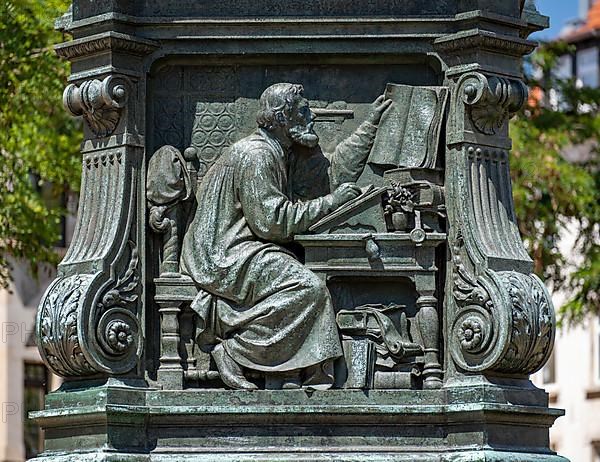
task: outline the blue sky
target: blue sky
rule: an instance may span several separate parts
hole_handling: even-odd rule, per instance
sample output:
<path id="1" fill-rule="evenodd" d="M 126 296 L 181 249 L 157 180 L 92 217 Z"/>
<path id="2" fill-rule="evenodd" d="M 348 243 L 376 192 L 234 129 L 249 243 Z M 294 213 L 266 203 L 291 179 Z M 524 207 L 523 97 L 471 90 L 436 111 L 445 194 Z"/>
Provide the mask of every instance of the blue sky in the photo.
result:
<path id="1" fill-rule="evenodd" d="M 555 38 L 562 28 L 567 20 L 577 17 L 578 13 L 578 0 L 537 0 L 536 3 L 538 10 L 543 14 L 550 17 L 550 27 L 551 28 L 534 35 L 532 38 L 540 40 Z"/>

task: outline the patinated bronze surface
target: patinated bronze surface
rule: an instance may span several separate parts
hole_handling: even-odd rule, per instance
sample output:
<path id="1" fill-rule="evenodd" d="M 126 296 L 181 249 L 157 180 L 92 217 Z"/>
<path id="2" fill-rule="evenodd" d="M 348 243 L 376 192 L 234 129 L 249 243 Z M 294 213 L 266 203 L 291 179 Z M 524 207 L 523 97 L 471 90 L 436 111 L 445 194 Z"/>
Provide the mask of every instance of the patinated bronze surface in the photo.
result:
<path id="1" fill-rule="evenodd" d="M 373 142 L 376 126 L 387 103 L 377 106 L 369 120 L 364 123 L 327 158 L 319 148 L 318 137 L 314 132 L 311 112 L 300 85 L 280 83 L 267 88 L 259 100 L 258 130 L 227 149 L 204 177 L 198 188 L 195 216 L 184 239 L 182 254 L 182 273 L 190 276 L 202 289 L 191 305 L 210 336 L 219 342 L 214 357 L 225 384 L 237 388 L 254 388 L 242 375 L 239 366 L 270 373 L 307 371 L 303 382 L 313 387 L 329 387 L 333 382 L 333 360 L 343 355 L 332 303 L 325 283 L 295 258 L 284 246 L 327 214 L 360 194 L 361 190 L 348 182 L 354 182 L 361 173 Z M 298 200 L 296 191 L 300 191 L 302 200 Z M 310 183 L 301 180 L 311 177 Z"/>
<path id="2" fill-rule="evenodd" d="M 56 278 L 41 301 L 37 325 L 38 346 L 47 366 L 66 379 L 60 390 L 49 395 L 46 409 L 35 414 L 46 431 L 46 449 L 37 462 L 106 461 L 227 461 L 566 462 L 548 448 L 548 429 L 561 411 L 549 408 L 547 394 L 531 385 L 529 375 L 542 367 L 552 350 L 555 326 L 552 302 L 522 245 L 515 217 L 509 173 L 510 147 L 508 121 L 528 97 L 521 73 L 522 58 L 536 47 L 527 37 L 548 24 L 532 1 L 298 0 L 167 1 L 74 1 L 72 9 L 56 24 L 74 37 L 56 48 L 59 55 L 72 62 L 72 76 L 63 96 L 67 111 L 84 119 L 81 198 L 76 232 Z"/>

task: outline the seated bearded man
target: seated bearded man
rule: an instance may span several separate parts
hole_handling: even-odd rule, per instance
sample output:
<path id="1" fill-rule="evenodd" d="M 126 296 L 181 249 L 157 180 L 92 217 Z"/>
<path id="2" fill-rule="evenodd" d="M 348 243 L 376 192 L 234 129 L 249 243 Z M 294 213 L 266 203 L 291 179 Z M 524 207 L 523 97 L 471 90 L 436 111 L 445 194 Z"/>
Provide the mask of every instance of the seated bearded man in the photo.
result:
<path id="1" fill-rule="evenodd" d="M 319 150 L 317 136 L 313 130 L 312 115 L 301 85 L 278 83 L 265 90 L 259 101 L 258 130 L 227 149 L 205 175 L 197 192 L 198 206 L 183 243 L 182 256 L 182 272 L 192 277 L 201 290 L 191 306 L 200 316 L 202 330 L 216 343 L 212 355 L 224 384 L 237 389 L 253 389 L 257 387 L 244 376 L 244 369 L 285 377 L 283 388 L 299 387 L 328 388 L 333 384 L 333 360 L 343 355 L 331 298 L 325 283 L 303 265 L 283 246 L 333 210 L 359 195 L 361 190 L 353 184 L 362 172 L 376 133 L 376 127 L 390 101 L 378 98 L 368 119 L 328 157 Z"/>

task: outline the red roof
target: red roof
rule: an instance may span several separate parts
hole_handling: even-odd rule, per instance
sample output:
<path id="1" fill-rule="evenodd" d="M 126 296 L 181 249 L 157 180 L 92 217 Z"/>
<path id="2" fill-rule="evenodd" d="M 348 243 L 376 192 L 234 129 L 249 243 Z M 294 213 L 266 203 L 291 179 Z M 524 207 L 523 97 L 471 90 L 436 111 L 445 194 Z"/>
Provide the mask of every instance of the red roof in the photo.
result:
<path id="1" fill-rule="evenodd" d="M 587 25 L 593 29 L 600 29 L 600 1 L 596 1 L 590 9 L 588 13 Z"/>
<path id="2" fill-rule="evenodd" d="M 569 33 L 564 37 L 561 38 L 569 43 L 578 42 L 592 37 L 596 37 L 600 36 L 600 0 L 595 0 L 595 1 L 589 10 L 585 23 L 575 30 Z"/>

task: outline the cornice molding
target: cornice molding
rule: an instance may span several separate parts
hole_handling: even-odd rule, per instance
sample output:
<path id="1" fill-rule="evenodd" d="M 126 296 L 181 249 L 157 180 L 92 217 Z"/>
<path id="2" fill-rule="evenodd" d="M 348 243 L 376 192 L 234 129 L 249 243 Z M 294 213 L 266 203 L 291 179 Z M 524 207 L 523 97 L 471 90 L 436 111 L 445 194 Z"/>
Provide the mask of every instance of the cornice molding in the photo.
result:
<path id="1" fill-rule="evenodd" d="M 158 42 L 112 31 L 109 32 L 97 34 L 56 45 L 55 50 L 58 56 L 69 60 L 105 52 L 122 52 L 138 56 L 143 56 L 151 53 L 160 46 Z"/>
<path id="2" fill-rule="evenodd" d="M 462 52 L 466 50 L 476 49 L 491 50 L 496 52 L 501 51 L 509 55 L 520 57 L 530 53 L 536 48 L 537 42 L 524 39 L 517 36 L 506 35 L 479 29 L 471 29 L 439 38 L 434 41 L 434 45 L 437 50 L 445 52 Z"/>

